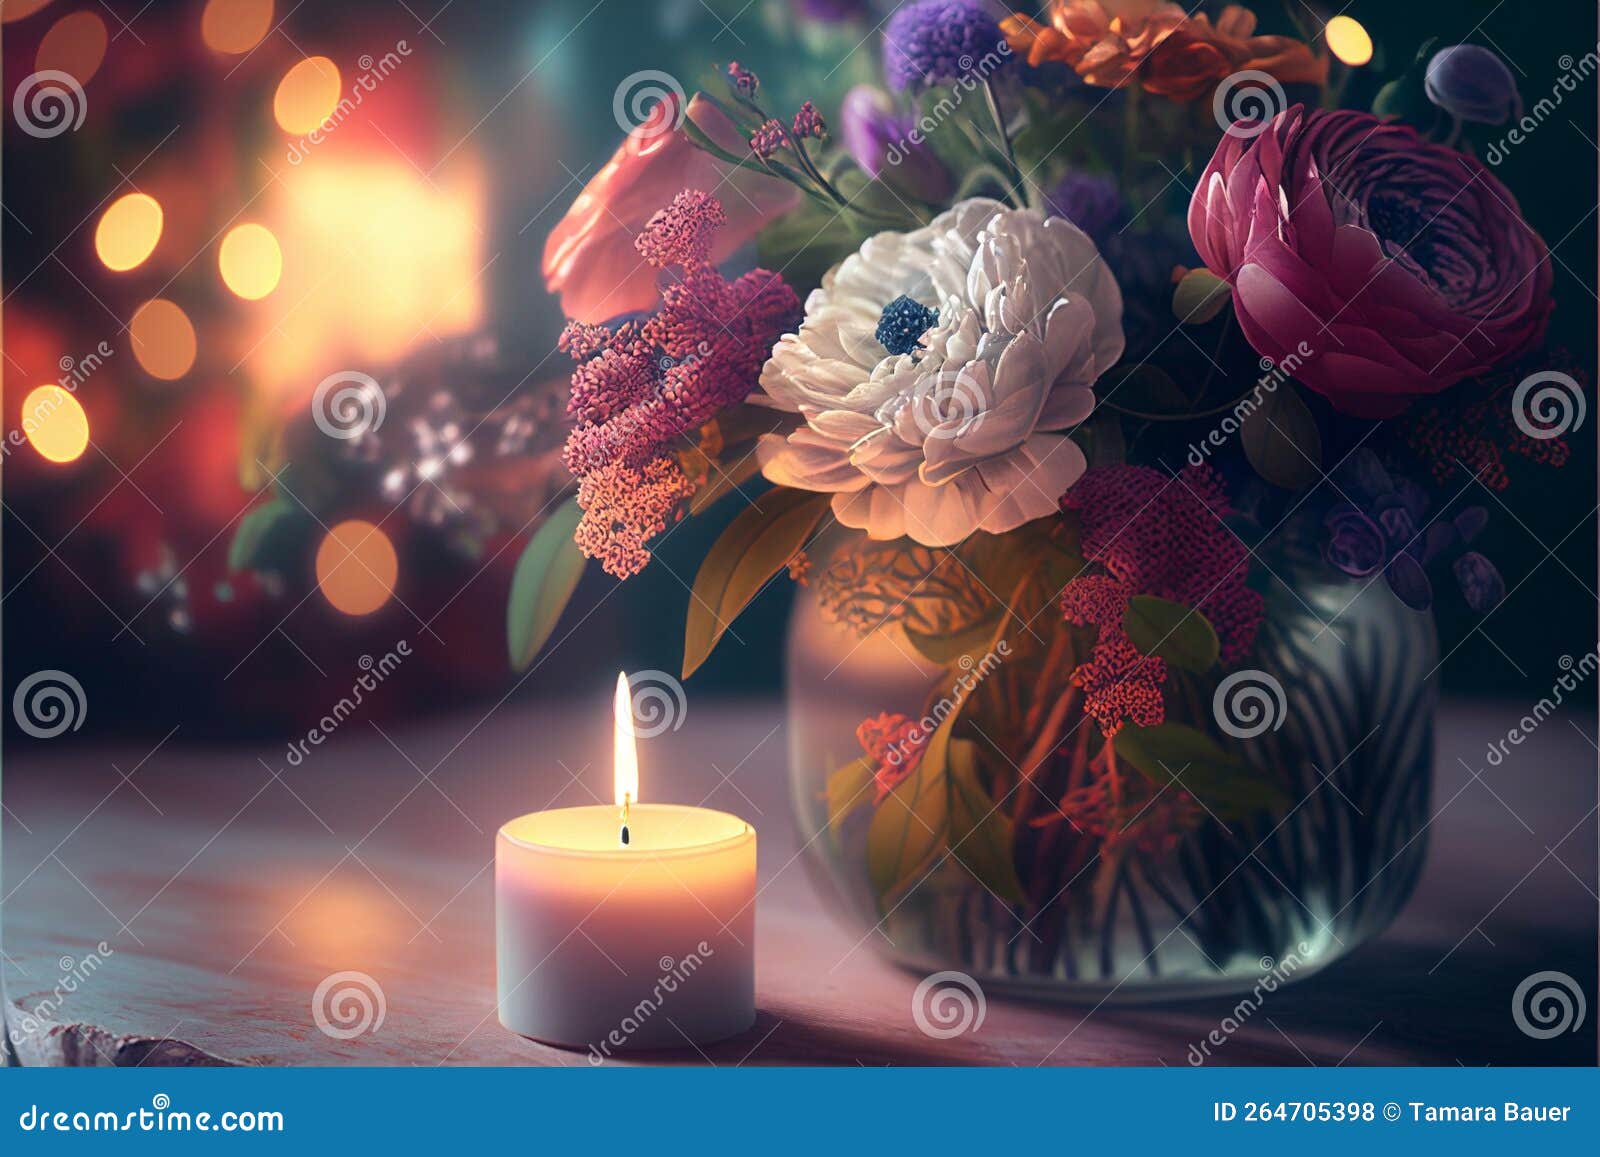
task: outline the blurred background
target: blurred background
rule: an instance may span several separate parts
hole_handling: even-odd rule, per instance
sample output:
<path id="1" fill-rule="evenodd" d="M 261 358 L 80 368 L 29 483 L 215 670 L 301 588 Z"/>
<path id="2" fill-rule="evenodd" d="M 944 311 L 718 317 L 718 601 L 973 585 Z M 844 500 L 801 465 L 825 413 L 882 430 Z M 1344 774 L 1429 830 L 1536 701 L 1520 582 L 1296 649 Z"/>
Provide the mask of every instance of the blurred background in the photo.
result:
<path id="1" fill-rule="evenodd" d="M 89 733 L 166 732 L 180 712 L 188 739 L 299 733 L 348 687 L 359 664 L 407 641 L 414 655 L 376 693 L 375 714 L 417 714 L 469 700 L 605 689 L 617 668 L 679 670 L 688 583 L 731 508 L 684 524 L 626 590 L 591 566 L 544 659 L 523 679 L 508 661 L 504 614 L 516 555 L 564 480 L 554 452 L 568 362 L 554 347 L 563 320 L 538 271 L 545 236 L 619 141 L 618 86 L 643 69 L 663 70 L 691 92 L 731 58 L 755 67 L 783 108 L 811 98 L 832 119 L 843 91 L 876 72 L 877 27 L 893 5 L 841 0 L 161 0 L 4 0 L 3 272 L 5 696 L 39 667 L 69 671 L 85 688 Z M 1463 695 L 1543 693 L 1559 657 L 1589 649 L 1595 637 L 1592 437 L 1584 429 L 1570 464 L 1513 518 L 1496 511 L 1485 543 L 1514 593 L 1481 630 L 1455 603 L 1440 609 L 1446 639 L 1473 633 L 1442 669 L 1445 689 Z M 1592 88 L 1576 123 L 1536 133 L 1497 170 L 1557 253 L 1555 343 L 1594 363 L 1595 134 Z M 1592 25 L 1566 44 L 1522 6 L 1483 2 L 1346 4 L 1380 46 L 1346 103 L 1363 105 L 1431 39 L 1488 43 L 1513 64 L 1529 100 L 1550 91 L 1561 57 L 1593 49 Z M 772 694 L 780 686 L 788 583 L 765 593 L 690 688 Z M 355 372 L 382 382 L 388 409 L 376 434 L 349 442 L 320 436 L 306 414 L 319 383 Z M 71 131 L 23 127 L 19 83 L 44 70 L 68 74 L 83 91 Z M 70 405 L 43 430 L 22 431 L 19 418 L 33 390 L 70 381 Z M 358 575 L 325 564 L 351 522 L 377 525 Z M 275 476 L 293 500 L 265 512 L 259 490 Z M 1258 3 L 1264 31 L 1288 28 L 1283 6 Z"/>

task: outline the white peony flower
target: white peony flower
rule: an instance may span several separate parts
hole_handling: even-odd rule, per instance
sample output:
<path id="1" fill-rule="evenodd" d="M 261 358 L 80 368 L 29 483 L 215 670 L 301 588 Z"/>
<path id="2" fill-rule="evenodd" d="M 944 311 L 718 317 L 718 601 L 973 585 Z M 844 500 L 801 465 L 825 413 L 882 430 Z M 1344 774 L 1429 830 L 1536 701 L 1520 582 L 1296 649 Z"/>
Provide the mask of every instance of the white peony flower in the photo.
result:
<path id="1" fill-rule="evenodd" d="M 1065 433 L 1088 417 L 1095 405 L 1091 385 L 1123 354 L 1122 297 L 1114 278 L 1086 234 L 1064 219 L 976 198 L 957 205 L 920 230 L 876 235 L 829 273 L 808 299 L 800 332 L 782 337 L 764 368 L 755 402 L 803 415 L 806 425 L 787 436 L 767 435 L 759 448 L 764 475 L 776 484 L 833 494 L 832 510 L 841 523 L 883 540 L 908 535 L 928 547 L 957 544 L 976 529 L 999 534 L 1057 510 L 1059 498 L 1087 467 L 1083 454 Z"/>

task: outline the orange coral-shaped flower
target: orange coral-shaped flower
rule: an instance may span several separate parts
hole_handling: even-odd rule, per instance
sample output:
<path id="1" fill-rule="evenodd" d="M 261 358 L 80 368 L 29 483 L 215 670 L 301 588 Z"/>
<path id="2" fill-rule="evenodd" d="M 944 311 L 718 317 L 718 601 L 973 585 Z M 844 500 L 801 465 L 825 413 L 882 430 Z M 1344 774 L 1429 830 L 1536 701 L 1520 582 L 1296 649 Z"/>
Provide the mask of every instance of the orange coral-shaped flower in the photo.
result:
<path id="1" fill-rule="evenodd" d="M 1223 79 L 1244 69 L 1265 72 L 1281 83 L 1321 83 L 1326 79 L 1328 63 L 1304 43 L 1285 36 L 1255 36 L 1256 15 L 1238 4 L 1226 6 L 1214 26 L 1207 15 L 1190 16 L 1181 6 L 1168 0 L 1051 0 L 1047 25 L 1019 13 L 1002 24 L 1012 48 L 1025 54 L 1031 66 L 1054 61 L 1070 65 L 1086 83 L 1101 87 L 1123 87 L 1136 77 L 1144 89 L 1183 103 L 1204 97 Z"/>

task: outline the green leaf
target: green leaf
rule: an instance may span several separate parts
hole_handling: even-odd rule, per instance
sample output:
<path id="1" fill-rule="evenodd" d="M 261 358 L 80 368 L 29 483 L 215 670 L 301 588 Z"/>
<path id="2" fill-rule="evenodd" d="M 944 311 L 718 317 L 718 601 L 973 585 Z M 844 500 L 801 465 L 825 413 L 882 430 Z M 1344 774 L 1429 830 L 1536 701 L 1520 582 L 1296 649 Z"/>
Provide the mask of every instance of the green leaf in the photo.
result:
<path id="1" fill-rule="evenodd" d="M 874 798 L 874 774 L 872 765 L 866 758 L 860 757 L 842 766 L 828 776 L 825 787 L 829 828 L 836 831 L 851 813 Z"/>
<path id="2" fill-rule="evenodd" d="M 1142 654 L 1158 657 L 1172 665 L 1189 671 L 1204 672 L 1219 658 L 1220 644 L 1214 628 L 1202 613 L 1177 602 L 1149 595 L 1136 595 L 1131 598 L 1123 617 L 1123 627 L 1129 638 Z"/>
<path id="3" fill-rule="evenodd" d="M 683 675 L 686 679 L 707 659 L 730 624 L 756 596 L 768 580 L 803 548 L 829 506 L 829 495 L 782 487 L 762 495 L 757 504 L 740 513 L 711 547 L 695 578 L 687 614 Z"/>
<path id="4" fill-rule="evenodd" d="M 948 666 L 956 663 L 964 656 L 973 656 L 974 662 L 993 647 L 995 640 L 996 626 L 1002 614 L 1002 609 L 996 605 L 992 611 L 963 629 L 953 633 L 925 634 L 903 625 L 905 636 L 922 655 L 937 665 Z"/>
<path id="5" fill-rule="evenodd" d="M 1273 485 L 1286 489 L 1297 489 L 1321 478 L 1322 447 L 1320 433 L 1314 416 L 1295 390 L 1285 382 L 1263 399 L 1262 404 L 1244 417 L 1240 429 L 1240 439 L 1246 458 L 1261 477 Z"/>
<path id="6" fill-rule="evenodd" d="M 1109 405 L 1111 409 L 1166 417 L 1189 416 L 1194 409 L 1194 402 L 1165 371 L 1154 365 L 1116 366 L 1096 382 L 1097 402 Z"/>
<path id="7" fill-rule="evenodd" d="M 1229 302 L 1232 293 L 1230 284 L 1204 268 L 1196 268 L 1188 271 L 1178 284 L 1173 297 L 1173 310 L 1176 317 L 1185 324 L 1197 325 L 1212 321 Z"/>
<path id="8" fill-rule="evenodd" d="M 513 669 L 520 672 L 527 668 L 547 641 L 580 580 L 586 560 L 572 538 L 582 512 L 573 497 L 556 510 L 532 536 L 517 561 L 511 588 L 507 618 L 508 653 Z"/>
<path id="9" fill-rule="evenodd" d="M 948 777 L 950 788 L 950 815 L 949 836 L 952 855 L 982 884 L 1002 900 L 1020 904 L 1027 897 L 1015 869 L 1013 854 L 1013 830 L 1010 821 L 983 789 L 978 772 L 978 747 L 974 741 L 955 739 L 949 744 Z"/>
<path id="10" fill-rule="evenodd" d="M 887 908 L 889 899 L 916 881 L 940 851 L 947 847 L 950 821 L 950 795 L 947 780 L 947 758 L 950 728 L 957 715 L 953 713 L 932 735 L 917 769 L 894 787 L 878 807 L 867 832 L 866 853 L 869 878 L 882 907 Z"/>
<path id="11" fill-rule="evenodd" d="M 280 495 L 252 510 L 240 520 L 230 545 L 228 563 L 230 570 L 272 571 L 283 572 L 289 569 L 291 559 L 298 556 L 305 545 L 311 519 L 295 502 Z"/>
<path id="12" fill-rule="evenodd" d="M 1124 727 L 1112 741 L 1115 757 L 1131 765 L 1160 787 L 1172 783 L 1188 792 L 1222 819 L 1235 819 L 1278 808 L 1287 802 L 1284 793 L 1257 770 L 1221 749 L 1209 736 L 1193 728 L 1177 723 L 1165 723 L 1150 727 Z"/>

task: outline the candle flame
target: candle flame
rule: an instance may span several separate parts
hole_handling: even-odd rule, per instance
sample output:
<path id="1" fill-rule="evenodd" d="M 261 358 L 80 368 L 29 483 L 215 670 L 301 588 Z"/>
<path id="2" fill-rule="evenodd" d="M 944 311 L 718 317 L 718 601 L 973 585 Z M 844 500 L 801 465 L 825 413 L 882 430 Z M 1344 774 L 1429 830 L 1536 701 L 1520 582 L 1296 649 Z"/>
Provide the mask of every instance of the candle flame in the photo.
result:
<path id="1" fill-rule="evenodd" d="M 634 727 L 631 691 L 625 672 L 619 672 L 614 701 L 615 802 L 619 807 L 639 800 L 637 751 Z"/>

